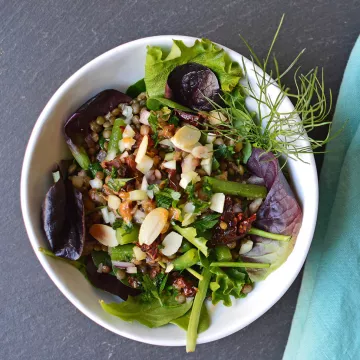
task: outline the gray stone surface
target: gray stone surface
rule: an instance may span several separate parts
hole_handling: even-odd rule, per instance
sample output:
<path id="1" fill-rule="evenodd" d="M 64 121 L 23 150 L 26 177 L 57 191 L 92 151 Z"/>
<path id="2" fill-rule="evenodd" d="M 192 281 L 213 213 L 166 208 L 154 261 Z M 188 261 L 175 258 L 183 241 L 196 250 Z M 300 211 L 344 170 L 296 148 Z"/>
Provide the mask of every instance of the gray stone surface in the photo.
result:
<path id="1" fill-rule="evenodd" d="M 55 90 L 74 72 L 96 56 L 122 43 L 142 37 L 161 34 L 179 34 L 208 37 L 240 52 L 245 50 L 238 36 L 240 31 L 262 55 L 269 43 L 282 13 L 286 13 L 286 19 L 277 47 L 277 54 L 280 64 L 288 64 L 301 48 L 308 48 L 303 60 L 304 70 L 316 65 L 325 65 L 327 82 L 336 96 L 347 59 L 359 31 L 360 1 L 308 0 L 239 1 L 219 0 L 115 1 L 73 0 L 0 0 L 0 147 L 2 196 L 1 200 L 0 303 L 0 359 L 7 359 L 168 359 L 192 358 L 197 359 L 281 359 L 290 327 L 300 283 L 299 277 L 281 300 L 261 318 L 243 330 L 222 340 L 198 347 L 195 354 L 185 355 L 184 348 L 164 348 L 142 344 L 114 335 L 86 318 L 69 303 L 49 279 L 36 259 L 28 241 L 23 224 L 19 203 L 19 183 L 21 167 L 26 144 L 37 117 Z"/>

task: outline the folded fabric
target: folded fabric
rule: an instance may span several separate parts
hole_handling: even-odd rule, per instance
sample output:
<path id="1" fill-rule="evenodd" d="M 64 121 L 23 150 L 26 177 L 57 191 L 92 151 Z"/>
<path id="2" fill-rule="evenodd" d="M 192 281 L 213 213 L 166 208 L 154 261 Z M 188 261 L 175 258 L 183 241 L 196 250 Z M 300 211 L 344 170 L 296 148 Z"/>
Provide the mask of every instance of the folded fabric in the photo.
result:
<path id="1" fill-rule="evenodd" d="M 300 292 L 291 330 L 283 360 L 360 359 L 360 37 L 356 43 L 348 62 L 343 79 L 333 120 L 333 135 L 341 128 L 346 120 L 349 120 L 342 133 L 328 144 L 320 177 L 320 198 L 318 220 L 313 242 L 306 263 Z"/>

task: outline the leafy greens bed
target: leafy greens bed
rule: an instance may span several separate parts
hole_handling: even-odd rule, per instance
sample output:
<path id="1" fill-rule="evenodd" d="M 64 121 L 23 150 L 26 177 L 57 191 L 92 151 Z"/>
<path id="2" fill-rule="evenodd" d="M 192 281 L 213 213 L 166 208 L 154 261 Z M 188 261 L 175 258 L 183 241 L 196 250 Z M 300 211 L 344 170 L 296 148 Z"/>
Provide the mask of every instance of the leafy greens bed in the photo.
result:
<path id="1" fill-rule="evenodd" d="M 318 79 L 315 71 L 298 78 L 302 85 L 294 97 L 299 103 L 292 114 L 280 114 L 279 107 L 285 96 L 292 96 L 282 84 L 276 61 L 273 75 L 281 91 L 276 103 L 267 98 L 267 88 L 275 83 L 265 75 L 272 47 L 265 61 L 261 63 L 252 51 L 253 61 L 261 67 L 263 74 L 257 73 L 260 96 L 246 82 L 243 66 L 231 60 L 227 53 L 209 40 L 203 39 L 188 47 L 182 41 L 174 40 L 170 53 L 158 47 L 148 47 L 144 78 L 130 87 L 125 94 L 113 89 L 104 90 L 81 106 L 64 124 L 65 139 L 73 155 L 73 160 L 60 162 L 53 173 L 54 182 L 46 196 L 42 211 L 44 229 L 52 251 L 40 249 L 46 254 L 67 262 L 79 269 L 93 286 L 119 296 L 126 301 L 111 303 L 99 302 L 105 311 L 126 321 L 136 321 L 151 328 L 172 323 L 187 331 L 187 351 L 194 351 L 198 334 L 208 328 L 211 322 L 204 300 L 231 306 L 232 298 L 239 299 L 251 292 L 256 282 L 264 279 L 284 262 L 292 251 L 302 220 L 301 209 L 279 165 L 278 156 L 301 158 L 300 154 L 314 149 L 297 147 L 292 139 L 306 139 L 306 131 L 322 124 L 327 113 L 322 81 Z M 266 115 L 249 112 L 244 102 L 248 96 L 271 109 Z M 314 148 L 323 144 L 311 139 Z M 293 121 L 296 115 L 301 115 L 301 121 Z"/>

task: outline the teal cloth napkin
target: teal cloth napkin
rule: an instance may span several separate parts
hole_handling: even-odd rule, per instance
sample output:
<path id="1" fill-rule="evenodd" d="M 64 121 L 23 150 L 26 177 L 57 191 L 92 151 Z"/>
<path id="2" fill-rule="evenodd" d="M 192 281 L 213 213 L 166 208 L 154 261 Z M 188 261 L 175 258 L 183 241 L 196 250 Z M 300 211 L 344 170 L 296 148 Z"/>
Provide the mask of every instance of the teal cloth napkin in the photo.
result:
<path id="1" fill-rule="evenodd" d="M 299 298 L 283 360 L 360 359 L 360 38 L 358 38 L 347 65 L 340 90 L 333 121 L 333 133 L 343 126 L 344 121 L 349 120 L 342 134 L 328 144 L 320 177 L 320 198 L 318 220 L 313 242 L 306 263 Z"/>

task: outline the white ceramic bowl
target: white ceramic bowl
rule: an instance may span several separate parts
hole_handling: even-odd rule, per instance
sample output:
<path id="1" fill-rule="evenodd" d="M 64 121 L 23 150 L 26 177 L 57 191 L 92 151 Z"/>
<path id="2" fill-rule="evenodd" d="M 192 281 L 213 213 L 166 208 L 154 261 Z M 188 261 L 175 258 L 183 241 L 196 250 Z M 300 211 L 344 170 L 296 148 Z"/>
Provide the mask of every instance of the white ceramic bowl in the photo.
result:
<path id="1" fill-rule="evenodd" d="M 50 170 L 53 164 L 69 154 L 63 136 L 63 124 L 70 114 L 91 97 L 102 90 L 112 88 L 124 91 L 130 85 L 144 76 L 146 45 L 156 45 L 166 48 L 170 48 L 173 38 L 182 40 L 188 45 L 192 44 L 196 38 L 180 36 L 157 36 L 137 40 L 117 47 L 91 61 L 69 78 L 54 94 L 38 118 L 32 133 L 26 150 L 21 177 L 21 204 L 24 221 L 30 241 L 39 260 L 50 277 L 63 294 L 83 313 L 98 324 L 115 333 L 131 339 L 151 344 L 176 346 L 185 345 L 185 332 L 174 325 L 170 325 L 156 329 L 149 329 L 137 323 L 128 323 L 103 311 L 99 304 L 99 299 L 114 301 L 115 297 L 92 287 L 75 268 L 40 253 L 37 248 L 48 246 L 41 227 L 40 218 L 40 208 L 51 181 Z M 221 305 L 209 306 L 212 314 L 212 326 L 198 337 L 198 343 L 205 343 L 225 337 L 247 326 L 263 314 L 278 301 L 290 286 L 300 271 L 309 250 L 316 222 L 318 202 L 318 189 L 317 174 L 313 155 L 305 155 L 304 159 L 308 164 L 297 161 L 289 161 L 289 169 L 293 184 L 303 211 L 303 221 L 294 250 L 284 264 L 264 281 L 256 284 L 254 290 L 244 299 L 234 301 L 232 307 L 228 308 Z M 232 50 L 225 48 L 233 59 L 242 65 L 242 56 Z M 283 110 L 289 110 L 294 108 L 288 98 L 283 104 Z M 252 66 L 249 60 L 245 59 L 245 67 Z M 275 86 L 271 91 L 277 94 Z"/>

